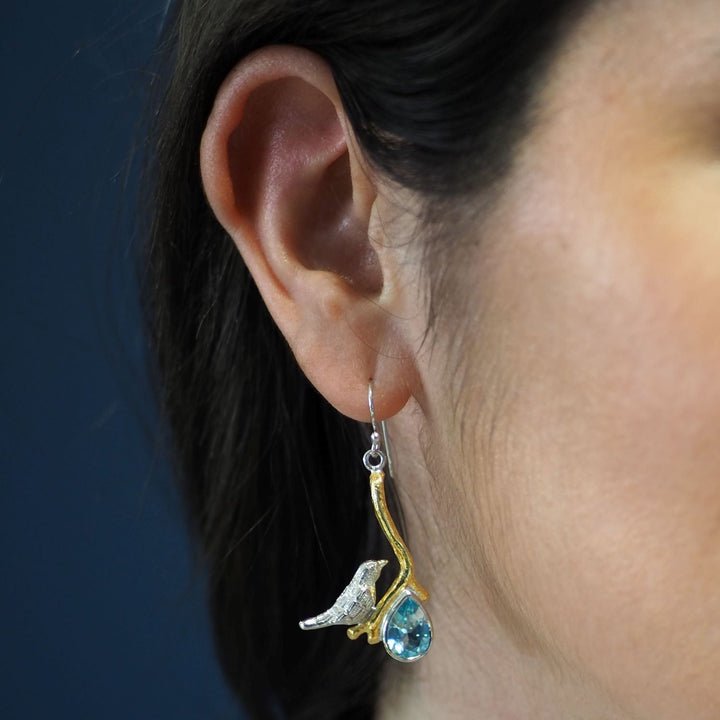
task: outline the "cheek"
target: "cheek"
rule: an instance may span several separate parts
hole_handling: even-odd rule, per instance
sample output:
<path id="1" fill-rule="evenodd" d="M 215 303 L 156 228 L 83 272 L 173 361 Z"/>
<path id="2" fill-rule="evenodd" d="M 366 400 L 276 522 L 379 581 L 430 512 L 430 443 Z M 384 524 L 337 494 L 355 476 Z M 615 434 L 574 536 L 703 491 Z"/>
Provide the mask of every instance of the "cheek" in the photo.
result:
<path id="1" fill-rule="evenodd" d="M 720 212 L 706 200 L 712 187 L 720 198 L 720 182 L 644 182 L 635 175 L 632 185 L 605 193 L 563 180 L 553 192 L 545 175 L 542 196 L 523 190 L 525 218 L 516 208 L 502 230 L 503 248 L 497 255 L 490 284 L 483 290 L 494 298 L 495 316 L 485 322 L 498 330 L 494 348 L 505 386 L 513 389 L 504 408 L 502 475 L 493 489 L 505 527 L 500 557 L 514 594 L 529 609 L 530 622 L 568 661 L 585 669 L 625 703 L 661 718 L 701 717 L 720 717 L 720 464 Z M 571 198 L 560 193 L 566 187 L 574 188 Z"/>

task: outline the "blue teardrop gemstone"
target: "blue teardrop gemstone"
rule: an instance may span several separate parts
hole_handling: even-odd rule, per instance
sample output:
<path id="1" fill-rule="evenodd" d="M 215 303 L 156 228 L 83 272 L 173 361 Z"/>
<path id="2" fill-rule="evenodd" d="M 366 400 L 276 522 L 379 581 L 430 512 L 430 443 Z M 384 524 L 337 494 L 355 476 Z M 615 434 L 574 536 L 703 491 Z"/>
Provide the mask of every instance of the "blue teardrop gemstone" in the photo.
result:
<path id="1" fill-rule="evenodd" d="M 432 627 L 429 617 L 420 603 L 414 595 L 409 594 L 399 600 L 390 611 L 383 627 L 383 643 L 388 653 L 395 659 L 406 662 L 411 662 L 422 657 L 428 652 L 432 639 Z"/>

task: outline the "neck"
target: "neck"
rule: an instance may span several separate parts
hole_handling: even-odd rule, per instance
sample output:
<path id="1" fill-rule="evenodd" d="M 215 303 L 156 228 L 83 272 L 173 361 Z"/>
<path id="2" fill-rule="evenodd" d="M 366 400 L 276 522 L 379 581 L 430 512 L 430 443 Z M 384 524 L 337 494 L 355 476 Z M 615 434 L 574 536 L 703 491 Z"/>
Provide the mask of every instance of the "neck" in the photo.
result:
<path id="1" fill-rule="evenodd" d="M 473 599 L 468 594 L 453 591 L 453 585 L 438 582 L 431 576 L 431 598 L 425 605 L 432 618 L 434 635 L 432 646 L 427 655 L 415 663 L 406 664 L 388 660 L 385 666 L 376 720 L 451 720 L 455 719 L 502 720 L 630 720 L 630 716 L 622 713 L 613 705 L 599 687 L 564 662 L 550 658 L 543 650 L 521 648 L 516 637 L 511 637 L 495 618 L 478 593 Z"/>
<path id="2" fill-rule="evenodd" d="M 488 634 L 464 624 L 459 617 L 452 621 L 436 606 L 433 620 L 436 634 L 431 650 L 426 657 L 414 664 L 406 665 L 389 661 L 383 678 L 377 720 L 446 720 L 474 718 L 485 720 L 620 720 L 622 716 L 608 706 L 598 693 L 568 679 L 541 659 L 511 652 L 511 645 L 499 644 L 500 637 L 489 638 Z"/>
<path id="3" fill-rule="evenodd" d="M 611 705 L 601 688 L 557 655 L 536 643 L 526 642 L 508 626 L 508 617 L 500 619 L 497 603 L 490 604 L 473 562 L 473 553 L 467 548 L 459 552 L 447 529 L 458 525 L 457 506 L 451 519 L 440 517 L 427 470 L 413 458 L 420 458 L 419 449 L 410 447 L 417 432 L 404 433 L 402 423 L 396 421 L 391 429 L 400 500 L 404 510 L 407 539 L 415 561 L 417 578 L 429 590 L 431 597 L 424 605 L 433 623 L 433 643 L 427 655 L 414 663 L 406 664 L 388 660 L 385 666 L 376 718 L 380 720 L 444 720 L 473 718 L 488 720 L 631 720 Z"/>

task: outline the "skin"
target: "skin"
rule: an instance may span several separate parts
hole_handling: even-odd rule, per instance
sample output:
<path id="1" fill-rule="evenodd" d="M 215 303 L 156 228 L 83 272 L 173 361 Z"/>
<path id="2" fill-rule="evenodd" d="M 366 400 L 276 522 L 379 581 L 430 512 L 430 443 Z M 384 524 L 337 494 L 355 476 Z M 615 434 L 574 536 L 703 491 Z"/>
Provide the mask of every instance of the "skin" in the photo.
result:
<path id="1" fill-rule="evenodd" d="M 536 120 L 488 216 L 462 226 L 461 262 L 451 264 L 451 290 L 431 342 L 422 343 L 427 309 L 419 244 L 408 241 L 416 230 L 412 197 L 367 170 L 322 61 L 284 47 L 245 62 L 222 88 L 204 139 L 201 160 L 208 199 L 245 258 L 271 311 L 309 377 L 341 412 L 366 421 L 366 378 L 375 377 L 377 416 L 387 418 L 418 579 L 430 589 L 435 638 L 430 654 L 415 666 L 393 665 L 385 675 L 379 718 L 708 720 L 720 718 L 720 3 L 713 0 L 607 3 L 588 14 L 567 40 L 537 98 Z M 303 170 L 280 171 L 271 182 L 234 177 L 227 138 L 248 120 L 246 99 L 278 77 L 301 77 L 293 98 L 275 82 L 275 104 L 306 108 L 305 130 L 294 139 L 289 120 L 278 120 L 277 148 L 257 155 L 259 170 L 302 147 Z M 328 167 L 341 176 L 345 194 L 323 219 L 287 209 L 298 197 L 327 198 Z M 263 199 L 245 207 L 231 191 L 249 182 Z M 329 250 L 317 239 L 333 224 L 344 242 Z M 308 141 L 308 122 L 325 129 Z"/>
<path id="2" fill-rule="evenodd" d="M 533 647 L 528 656 L 539 662 L 531 676 L 543 677 L 547 668 L 556 667 L 565 696 L 543 699 L 536 687 L 516 711 L 504 697 L 495 711 L 499 717 L 538 717 L 547 705 L 575 704 L 563 717 L 711 718 L 720 717 L 720 316 L 720 13 L 718 2 L 670 3 L 591 15 L 569 42 L 540 98 L 539 122 L 519 153 L 515 171 L 489 222 L 460 286 L 472 296 L 466 307 L 484 308 L 466 321 L 461 410 L 475 420 L 457 443 L 445 432 L 434 449 L 451 448 L 456 462 L 445 456 L 433 465 L 442 482 L 454 483 L 444 470 L 453 468 L 461 478 L 464 513 L 461 534 L 491 549 L 485 573 L 499 589 L 493 604 L 512 611 L 495 613 L 510 634 L 518 627 Z M 464 566 L 481 555 L 477 547 L 458 545 Z M 471 598 L 477 578 L 470 574 L 457 582 Z M 438 374 L 425 387 L 441 387 L 441 360 L 429 372 Z M 510 655 L 508 674 L 528 665 Z M 493 439 L 488 446 L 489 413 L 494 418 Z M 582 683 L 595 691 L 576 694 Z"/>

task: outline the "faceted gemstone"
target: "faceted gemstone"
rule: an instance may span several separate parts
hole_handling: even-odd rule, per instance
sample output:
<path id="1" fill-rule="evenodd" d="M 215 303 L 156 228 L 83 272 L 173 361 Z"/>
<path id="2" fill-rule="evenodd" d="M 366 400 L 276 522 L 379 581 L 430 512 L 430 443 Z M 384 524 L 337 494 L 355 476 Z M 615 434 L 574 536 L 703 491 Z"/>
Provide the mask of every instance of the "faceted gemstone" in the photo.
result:
<path id="1" fill-rule="evenodd" d="M 383 632 L 383 642 L 388 653 L 395 659 L 407 662 L 416 660 L 425 655 L 430 647 L 432 636 L 432 627 L 429 617 L 420 603 L 415 596 L 410 594 L 400 599 L 389 613 Z"/>

